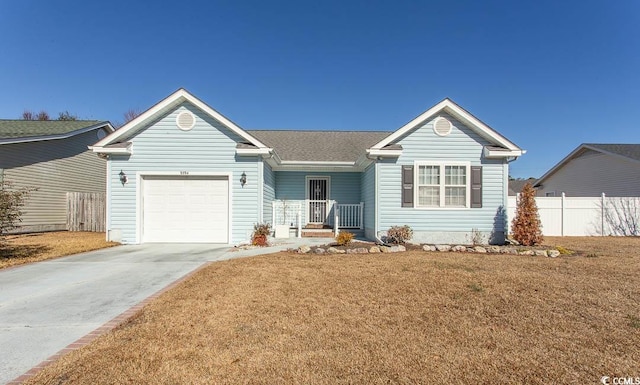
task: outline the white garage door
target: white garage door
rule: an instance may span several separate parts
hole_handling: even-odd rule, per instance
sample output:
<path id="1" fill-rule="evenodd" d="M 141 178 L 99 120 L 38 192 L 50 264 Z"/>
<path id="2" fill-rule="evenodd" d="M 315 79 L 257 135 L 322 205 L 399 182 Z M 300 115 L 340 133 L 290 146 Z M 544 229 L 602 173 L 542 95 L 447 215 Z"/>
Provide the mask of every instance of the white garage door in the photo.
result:
<path id="1" fill-rule="evenodd" d="M 228 214 L 229 210 L 228 193 L 229 183 L 227 177 L 196 176 L 144 176 L 142 186 L 143 190 L 142 233 L 143 242 L 169 242 L 228 243 Z"/>

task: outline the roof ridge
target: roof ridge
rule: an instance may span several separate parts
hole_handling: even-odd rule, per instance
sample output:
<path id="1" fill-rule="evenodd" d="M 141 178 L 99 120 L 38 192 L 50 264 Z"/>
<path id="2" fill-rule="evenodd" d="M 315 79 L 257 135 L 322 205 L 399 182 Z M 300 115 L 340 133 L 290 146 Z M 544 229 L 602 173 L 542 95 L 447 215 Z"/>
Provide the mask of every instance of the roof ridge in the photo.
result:
<path id="1" fill-rule="evenodd" d="M 339 132 L 360 133 L 384 133 L 393 132 L 393 130 L 339 130 L 317 129 L 246 129 L 246 131 L 254 132 L 258 131 L 263 132 Z"/>

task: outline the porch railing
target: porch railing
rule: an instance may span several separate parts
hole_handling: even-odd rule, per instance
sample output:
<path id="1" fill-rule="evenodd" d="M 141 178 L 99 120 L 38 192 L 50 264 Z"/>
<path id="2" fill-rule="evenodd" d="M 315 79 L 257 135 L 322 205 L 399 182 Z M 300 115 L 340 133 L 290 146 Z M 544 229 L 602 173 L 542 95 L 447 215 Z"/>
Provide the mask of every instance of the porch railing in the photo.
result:
<path id="1" fill-rule="evenodd" d="M 340 228 L 359 229 L 363 229 L 363 209 L 364 203 L 363 202 L 356 204 L 337 204 L 336 214 L 339 218 L 338 223 Z"/>
<path id="2" fill-rule="evenodd" d="M 363 216 L 364 203 L 362 202 L 355 204 L 340 204 L 333 200 L 322 201 L 308 200 L 277 200 L 272 202 L 272 225 L 289 225 L 290 228 L 298 229 L 298 235 L 300 235 L 302 227 L 309 223 L 323 223 L 334 228 L 336 235 L 340 229 L 364 229 Z"/>

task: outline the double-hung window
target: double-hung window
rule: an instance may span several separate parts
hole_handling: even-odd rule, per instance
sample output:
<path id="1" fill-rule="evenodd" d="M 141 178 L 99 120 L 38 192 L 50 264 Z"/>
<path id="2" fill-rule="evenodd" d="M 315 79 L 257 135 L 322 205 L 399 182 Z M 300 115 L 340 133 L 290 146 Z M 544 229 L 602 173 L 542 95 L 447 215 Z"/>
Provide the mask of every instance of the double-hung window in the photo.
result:
<path id="1" fill-rule="evenodd" d="M 452 208 L 464 208 L 469 207 L 470 190 L 469 175 L 469 164 L 457 164 L 418 162 L 415 167 L 417 175 L 416 182 L 416 207 L 431 208 L 439 207 Z"/>

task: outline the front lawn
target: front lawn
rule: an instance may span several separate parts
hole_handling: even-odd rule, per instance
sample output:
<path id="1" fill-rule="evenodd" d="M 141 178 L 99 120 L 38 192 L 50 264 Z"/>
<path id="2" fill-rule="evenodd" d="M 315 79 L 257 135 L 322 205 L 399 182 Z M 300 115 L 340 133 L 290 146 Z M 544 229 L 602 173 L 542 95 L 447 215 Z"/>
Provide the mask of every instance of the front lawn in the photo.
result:
<path id="1" fill-rule="evenodd" d="M 40 261 L 85 252 L 117 245 L 118 243 L 105 241 L 105 233 L 83 232 L 73 232 L 62 231 L 58 232 L 38 233 L 29 234 L 13 235 L 6 236 L 6 244 L 4 247 L 0 245 L 0 269 L 12 266 Z"/>
<path id="2" fill-rule="evenodd" d="M 555 258 L 412 251 L 394 254 L 304 255 L 284 253 L 213 263 L 142 310 L 129 321 L 85 347 L 68 354 L 27 382 L 33 384 L 143 383 L 172 384 L 298 383 L 302 384 L 471 383 L 502 384 L 599 383 L 602 376 L 640 376 L 640 238 L 550 238 L 546 243 L 579 251 L 578 255 Z"/>

